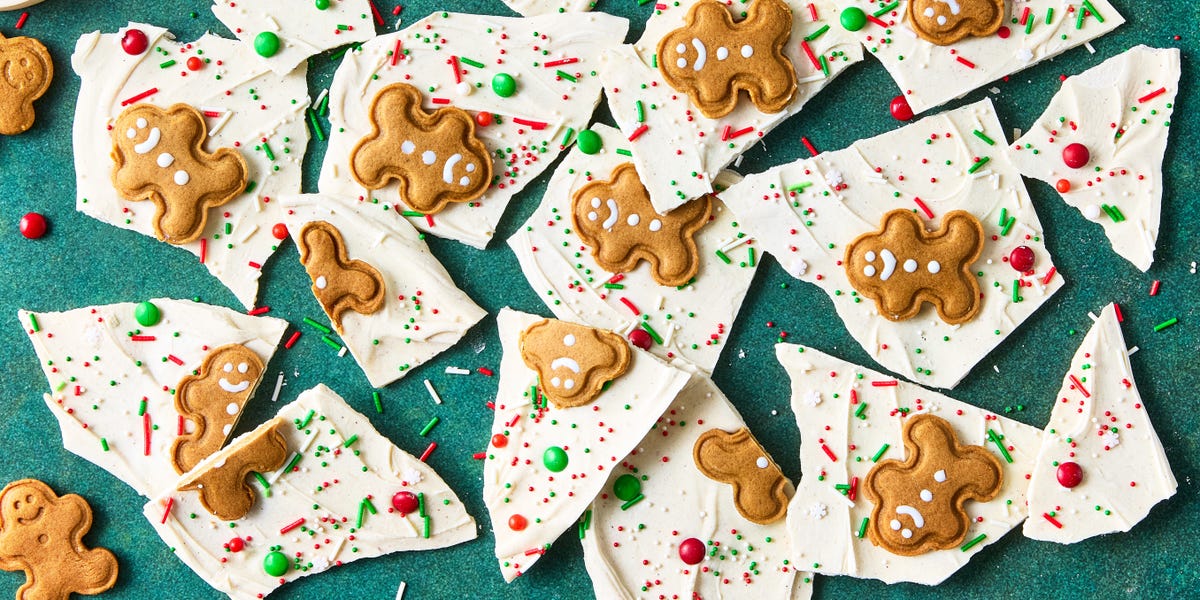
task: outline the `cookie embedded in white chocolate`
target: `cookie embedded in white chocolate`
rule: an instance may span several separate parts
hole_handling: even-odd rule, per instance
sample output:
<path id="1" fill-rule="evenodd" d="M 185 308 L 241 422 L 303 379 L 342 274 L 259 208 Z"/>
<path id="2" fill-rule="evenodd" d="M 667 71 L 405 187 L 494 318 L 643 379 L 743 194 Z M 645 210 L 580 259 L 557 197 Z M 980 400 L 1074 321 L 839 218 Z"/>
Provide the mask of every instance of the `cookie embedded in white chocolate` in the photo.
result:
<path id="1" fill-rule="evenodd" d="M 284 216 L 274 198 L 282 193 L 300 193 L 301 164 L 309 137 L 304 115 L 308 102 L 306 67 L 302 64 L 285 75 L 275 74 L 245 44 L 210 34 L 188 43 L 176 42 L 166 29 L 145 24 L 132 23 L 115 33 L 91 32 L 78 39 L 71 65 L 81 79 L 73 127 L 76 187 L 76 209 L 101 221 L 153 237 L 156 208 L 152 202 L 131 202 L 123 199 L 112 183 L 113 149 L 110 127 L 127 107 L 143 101 L 164 108 L 180 102 L 193 106 L 204 116 L 208 134 L 205 149 L 234 148 L 247 162 L 249 182 L 244 192 L 226 204 L 210 210 L 201 238 L 179 246 L 191 253 L 248 308 L 255 306 L 261 269 L 281 242 L 272 229 Z M 168 162 L 168 157 L 156 156 L 157 161 Z"/>
<path id="2" fill-rule="evenodd" d="M 761 258 L 757 242 L 737 224 L 739 220 L 719 199 L 712 200 L 712 219 L 695 234 L 699 263 L 698 275 L 686 286 L 662 286 L 655 281 L 649 264 L 643 261 L 626 273 L 609 273 L 598 265 L 591 248 L 585 246 L 572 222 L 573 194 L 592 181 L 606 179 L 615 167 L 630 159 L 617 151 L 630 147 L 621 132 L 599 123 L 590 129 L 603 143 L 603 150 L 591 156 L 574 147 L 552 176 L 540 206 L 507 242 L 517 257 L 527 280 L 557 318 L 615 331 L 664 360 L 689 362 L 709 374 L 715 367 Z M 602 202 L 596 210 L 596 219 L 612 220 L 612 226 L 642 227 L 649 237 L 661 229 L 655 214 L 622 215 L 620 224 Z M 738 179 L 732 172 L 724 172 L 716 184 L 721 189 Z"/>
<path id="3" fill-rule="evenodd" d="M 211 11 L 255 56 L 279 75 L 286 75 L 309 57 L 344 45 L 364 42 L 374 37 L 376 25 L 384 26 L 383 15 L 367 0 L 312 0 L 300 2 L 290 2 L 282 0 L 214 0 Z"/>
<path id="4" fill-rule="evenodd" d="M 804 105 L 849 66 L 863 59 L 862 47 L 853 36 L 839 27 L 833 4 L 828 0 L 804 1 L 788 0 L 792 15 L 791 36 L 783 52 L 794 68 L 799 86 L 785 110 L 772 114 L 762 113 L 744 95 L 734 110 L 721 119 L 709 119 L 693 106 L 688 96 L 666 84 L 657 68 L 657 44 L 665 35 L 686 24 L 686 16 L 697 0 L 684 0 L 656 10 L 647 20 L 645 32 L 635 44 L 613 47 L 603 55 L 601 75 L 612 116 L 626 138 L 633 138 L 623 146 L 629 150 L 657 211 L 665 213 L 687 201 L 714 191 L 715 180 L 721 171 L 777 125 L 800 111 Z M 746 47 L 706 49 L 706 61 L 722 61 L 754 52 Z"/>
<path id="5" fill-rule="evenodd" d="M 1021 173 L 1054 186 L 1065 201 L 1079 210 L 1087 219 L 1101 224 L 1115 252 L 1144 272 L 1151 267 L 1159 229 L 1163 182 L 1162 167 L 1180 75 L 1180 50 L 1137 46 L 1080 74 L 1066 79 L 1046 110 L 1024 136 L 1009 147 L 1009 155 Z"/>
<path id="6" fill-rule="evenodd" d="M 481 248 L 486 247 L 511 198 L 552 163 L 560 151 L 588 126 L 601 95 L 600 50 L 620 43 L 627 31 L 627 20 L 602 13 L 552 14 L 529 18 L 484 16 L 439 11 L 393 34 L 380 36 L 346 53 L 329 89 L 330 134 L 319 182 L 320 191 L 392 205 L 419 230 Z M 463 109 L 475 118 L 475 135 L 487 148 L 493 159 L 493 182 L 478 200 L 449 207 L 429 217 L 411 209 L 401 199 L 397 181 L 370 192 L 355 180 L 350 169 L 351 150 L 372 131 L 369 110 L 379 90 L 393 83 L 408 83 L 420 89 L 427 113 L 445 105 Z"/>
<path id="7" fill-rule="evenodd" d="M 942 388 L 952 387 L 1054 294 L 1064 283 L 1047 249 L 1044 233 L 1025 185 L 1004 149 L 1006 137 L 989 100 L 926 118 L 880 136 L 857 141 L 848 148 L 825 153 L 749 176 L 720 195 L 744 227 L 792 276 L 819 286 L 828 294 L 849 332 L 875 360 L 890 370 L 919 383 Z M 936 231 L 953 211 L 966 211 L 983 226 L 982 251 L 969 265 L 982 295 L 977 313 L 961 324 L 949 325 L 927 301 L 914 317 L 894 322 L 881 315 L 881 307 L 853 286 L 847 272 L 846 251 L 857 237 L 877 230 L 885 213 L 899 209 L 910 211 L 930 231 Z M 858 272 L 877 283 L 884 275 L 899 286 L 911 278 L 932 279 L 956 277 L 943 257 L 928 256 L 898 247 L 885 256 L 878 248 L 872 261 L 857 261 Z"/>
<path id="8" fill-rule="evenodd" d="M 249 359 L 242 358 L 235 365 L 214 355 L 213 370 L 200 380 L 194 375 L 212 352 L 236 344 L 239 357 L 251 351 L 263 365 L 268 363 L 288 324 L 280 319 L 250 316 L 224 308 L 184 300 L 154 299 L 139 303 L 122 303 L 57 312 L 19 311 L 21 324 L 30 338 L 52 392 L 43 397 L 61 427 L 64 447 L 73 453 L 105 469 L 148 498 L 170 488 L 178 477 L 173 459 L 173 447 L 177 439 L 196 431 L 196 423 L 178 412 L 175 393 L 183 380 L 214 382 L 226 393 L 225 397 L 197 399 L 189 406 L 200 407 L 218 401 L 222 413 L 230 403 L 237 414 L 243 411 L 246 390 L 257 385 L 263 374 L 261 369 L 250 370 Z M 219 436 L 228 437 L 231 429 L 218 424 Z M 226 422 L 232 426 L 238 415 L 231 413 Z"/>
<path id="9" fill-rule="evenodd" d="M 373 387 L 384 387 L 452 346 L 487 314 L 456 286 L 450 275 L 430 251 L 418 232 L 406 222 L 394 218 L 388 206 L 347 199 L 340 195 L 312 195 L 282 196 L 278 202 L 286 211 L 285 221 L 289 232 L 299 246 L 307 225 L 323 223 L 339 231 L 348 260 L 370 265 L 361 270 L 378 273 L 383 290 L 375 290 L 382 299 L 382 306 L 372 311 L 350 309 L 342 311 L 323 305 L 328 315 L 332 309 L 337 329 L 328 336 L 332 342 L 345 344 Z M 323 291 L 338 273 L 319 273 L 309 270 L 314 293 L 320 298 L 327 298 Z"/>
<path id="10" fill-rule="evenodd" d="M 219 468 L 239 442 L 278 422 L 289 453 L 283 469 L 246 478 L 257 499 L 247 515 L 228 524 L 206 511 L 197 492 L 169 489 L 153 497 L 143 508 L 144 515 L 173 553 L 206 582 L 232 598 L 260 598 L 291 581 L 358 560 L 397 552 L 438 549 L 475 539 L 477 526 L 457 496 L 430 466 L 393 444 L 330 388 L 318 384 L 281 409 L 276 418 L 231 442 L 230 446 L 200 463 L 188 476 Z"/>
<path id="11" fill-rule="evenodd" d="M 1029 519 L 1022 530 L 1028 538 L 1067 544 L 1114 532 L 1126 532 L 1147 516 L 1153 506 L 1175 494 L 1177 483 L 1134 380 L 1115 305 L 1109 305 L 1103 310 L 1075 354 L 1052 409 L 1029 490 Z"/>
<path id="12" fill-rule="evenodd" d="M 792 542 L 792 565 L 824 574 L 876 579 L 889 583 L 906 582 L 935 585 L 952 575 L 976 554 L 1019 525 L 1027 517 L 1026 496 L 1042 437 L 1042 431 L 932 391 L 801 346 L 779 343 L 775 353 L 791 380 L 792 407 L 800 430 L 801 479 L 789 507 L 787 522 Z M 877 462 L 888 459 L 903 460 L 907 456 L 902 433 L 907 417 L 933 414 L 951 423 L 960 444 L 983 447 L 995 455 L 1004 473 L 999 493 L 990 501 L 965 503 L 969 525 L 963 545 L 913 556 L 900 556 L 873 544 L 867 531 L 874 506 L 863 493 L 863 482 Z M 920 507 L 925 501 L 919 492 L 885 525 L 901 533 L 924 526 Z M 925 490 L 936 494 L 945 474 L 933 473 Z M 815 405 L 805 399 L 816 393 L 825 400 Z"/>
<path id="13" fill-rule="evenodd" d="M 699 436 L 713 428 L 732 433 L 747 427 L 741 416 L 710 379 L 696 374 L 636 447 L 610 474 L 600 493 L 578 525 L 584 552 L 584 560 L 597 598 L 635 598 L 644 595 L 687 598 L 697 593 L 701 598 L 735 597 L 804 600 L 812 596 L 811 574 L 799 571 L 790 561 L 789 531 L 783 519 L 764 526 L 750 521 L 738 513 L 732 487 L 706 477 L 695 467 L 692 450 Z M 774 463 L 766 456 L 759 459 L 763 465 L 769 466 Z M 791 482 L 786 483 L 786 493 L 793 493 Z"/>
<path id="14" fill-rule="evenodd" d="M 499 387 L 495 402 L 494 417 L 483 473 L 484 496 L 496 540 L 495 554 L 506 582 L 526 572 L 562 533 L 573 526 L 602 488 L 606 480 L 688 382 L 689 375 L 640 350 L 631 348 L 632 356 L 627 371 L 608 385 L 591 404 L 570 408 L 558 408 L 541 393 L 536 372 L 525 365 L 520 348 L 521 333 L 542 318 L 504 308 L 498 316 L 499 334 L 503 349 Z"/>

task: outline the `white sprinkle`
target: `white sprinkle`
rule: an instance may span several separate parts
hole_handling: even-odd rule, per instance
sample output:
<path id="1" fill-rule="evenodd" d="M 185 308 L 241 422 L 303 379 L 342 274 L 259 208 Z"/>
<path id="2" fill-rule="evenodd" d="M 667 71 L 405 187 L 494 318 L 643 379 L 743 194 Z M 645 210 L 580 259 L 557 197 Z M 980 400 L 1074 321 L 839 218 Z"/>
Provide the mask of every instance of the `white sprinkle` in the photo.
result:
<path id="1" fill-rule="evenodd" d="M 1127 350 L 1127 357 L 1131 357 L 1134 354 L 1140 349 L 1137 345 Z"/>
<path id="2" fill-rule="evenodd" d="M 1091 54 L 1095 54 L 1096 52 L 1095 48 L 1089 43 L 1091 42 L 1085 42 L 1084 46 L 1088 51 Z"/>
<path id="3" fill-rule="evenodd" d="M 278 401 L 279 396 L 281 388 L 284 384 L 284 376 L 283 372 L 279 372 L 278 375 L 277 380 L 273 394 L 271 400 L 273 403 Z"/>
<path id="4" fill-rule="evenodd" d="M 462 375 L 469 375 L 472 371 L 462 368 L 451 366 L 445 368 L 445 374 Z"/>
<path id="5" fill-rule="evenodd" d="M 402 600 L 405 593 L 406 587 L 406 582 L 401 581 L 398 588 L 395 600 Z"/>
<path id="6" fill-rule="evenodd" d="M 342 346 L 338 353 L 338 357 L 344 357 L 348 351 L 348 347 L 346 346 Z"/>
<path id="7" fill-rule="evenodd" d="M 425 379 L 424 384 L 428 392 L 436 404 L 442 404 L 443 402 L 439 395 L 434 388 L 429 379 Z"/>

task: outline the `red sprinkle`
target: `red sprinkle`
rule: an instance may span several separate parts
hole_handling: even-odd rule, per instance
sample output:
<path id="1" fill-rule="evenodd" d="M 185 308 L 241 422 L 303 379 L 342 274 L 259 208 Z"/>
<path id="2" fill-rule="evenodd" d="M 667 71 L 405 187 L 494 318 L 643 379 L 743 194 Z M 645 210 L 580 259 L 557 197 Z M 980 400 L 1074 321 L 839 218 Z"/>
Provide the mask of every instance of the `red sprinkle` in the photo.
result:
<path id="1" fill-rule="evenodd" d="M 285 349 L 290 349 L 294 346 L 297 341 L 301 336 L 301 331 L 295 331 L 289 338 L 285 344 Z"/>
<path id="2" fill-rule="evenodd" d="M 1160 286 L 1160 280 L 1154 280 L 1148 295 L 1153 296 L 1157 296 Z"/>
<path id="3" fill-rule="evenodd" d="M 1159 89 L 1149 93 L 1142 97 L 1138 99 L 1138 103 L 1144 103 L 1163 94 L 1167 91 L 1165 87 Z"/>
<path id="4" fill-rule="evenodd" d="M 961 56 L 957 56 L 956 58 L 958 62 L 970 68 L 974 69 L 976 65 L 972 62 Z"/>
<path id="5" fill-rule="evenodd" d="M 29 12 L 22 12 L 15 26 L 16 29 L 22 29 L 27 20 Z"/>
<path id="6" fill-rule="evenodd" d="M 1069 374 L 1069 378 L 1080 391 L 1084 396 L 1086 398 L 1090 398 L 1090 394 L 1074 374 Z"/>
<path id="7" fill-rule="evenodd" d="M 807 137 L 802 137 L 801 140 L 806 149 L 810 152 L 812 156 L 817 156 L 819 153 L 808 139 Z"/>
<path id="8" fill-rule="evenodd" d="M 1063 525 L 1048 513 L 1044 513 L 1043 516 L 1044 518 L 1057 528 L 1062 529 Z"/>
<path id="9" fill-rule="evenodd" d="M 286 525 L 280 529 L 280 534 L 285 534 L 300 526 L 305 523 L 305 517 L 301 517 L 296 520 Z"/>
<path id="10" fill-rule="evenodd" d="M 166 507 L 160 523 L 165 524 L 170 515 L 174 502 L 173 497 L 168 497 Z"/>
<path id="11" fill-rule="evenodd" d="M 547 123 L 543 122 L 532 121 L 525 119 L 517 117 L 513 117 L 511 121 L 518 124 L 528 126 L 536 130 L 541 130 L 546 129 Z"/>
<path id="12" fill-rule="evenodd" d="M 426 462 L 427 459 L 438 446 L 437 442 L 431 442 L 430 444 L 421 456 L 419 460 L 422 462 Z"/>
<path id="13" fill-rule="evenodd" d="M 826 444 L 822 444 L 821 447 L 822 449 L 831 460 L 831 461 L 835 462 L 837 461 L 837 457 L 832 451 Z"/>
<path id="14" fill-rule="evenodd" d="M 885 381 L 872 381 L 871 383 L 873 387 L 893 387 L 898 385 L 898 380 L 887 380 Z"/>
<path id="15" fill-rule="evenodd" d="M 628 141 L 634 141 L 642 135 L 648 130 L 648 125 L 644 123 L 634 130 L 628 138 Z"/>
<path id="16" fill-rule="evenodd" d="M 543 63 L 543 68 L 549 68 L 556 67 L 564 65 L 577 63 L 580 60 L 577 58 L 567 58 L 563 59 Z"/>
<path id="17" fill-rule="evenodd" d="M 159 91 L 157 87 L 153 87 L 148 90 L 122 101 L 120 106 L 127 106 L 138 102 L 158 92 Z"/>
<path id="18" fill-rule="evenodd" d="M 641 314 L 640 310 L 629 300 L 624 297 L 618 299 L 629 308 L 633 312 L 635 316 L 640 316 Z"/>
<path id="19" fill-rule="evenodd" d="M 929 208 L 919 197 L 915 197 L 914 201 L 921 210 L 922 210 L 928 219 L 933 219 L 935 215 L 933 213 Z"/>

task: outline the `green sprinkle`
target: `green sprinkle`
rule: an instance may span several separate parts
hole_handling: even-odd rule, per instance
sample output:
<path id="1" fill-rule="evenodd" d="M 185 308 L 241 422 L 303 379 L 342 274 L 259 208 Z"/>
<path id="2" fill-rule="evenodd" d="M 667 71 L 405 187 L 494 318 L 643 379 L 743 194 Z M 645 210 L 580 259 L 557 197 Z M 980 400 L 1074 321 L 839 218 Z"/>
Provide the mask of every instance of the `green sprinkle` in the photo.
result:
<path id="1" fill-rule="evenodd" d="M 731 260 L 725 253 L 718 249 L 715 252 L 716 256 L 722 260 L 726 264 L 731 264 Z"/>
<path id="2" fill-rule="evenodd" d="M 564 148 L 568 145 L 572 138 L 575 132 L 574 128 L 568 127 L 564 134 L 561 144 Z"/>
<path id="3" fill-rule="evenodd" d="M 664 344 L 664 342 L 660 335 L 650 326 L 648 322 L 644 321 L 641 324 L 641 326 L 651 337 L 657 344 L 662 345 Z"/>
<path id="4" fill-rule="evenodd" d="M 1154 327 L 1154 332 L 1159 332 L 1175 325 L 1178 323 L 1178 319 L 1174 317 L 1170 319 L 1159 324 Z"/>
<path id="5" fill-rule="evenodd" d="M 292 471 L 300 461 L 303 455 L 297 452 L 292 459 L 288 464 L 282 473 L 287 473 Z"/>
<path id="6" fill-rule="evenodd" d="M 1099 13 L 1089 0 L 1083 0 L 1082 6 L 1090 12 L 1100 23 L 1104 23 L 1105 21 L 1104 17 Z"/>
<path id="7" fill-rule="evenodd" d="M 1017 303 L 1021 301 L 1021 297 L 1019 295 L 1019 279 L 1014 279 L 1013 283 L 1012 292 L 1012 297 L 1013 303 Z"/>
<path id="8" fill-rule="evenodd" d="M 866 532 L 869 522 L 869 517 L 864 517 L 861 521 L 858 530 L 857 537 L 862 540 L 865 536 Z"/>
<path id="9" fill-rule="evenodd" d="M 635 104 L 637 115 L 637 119 L 639 123 L 645 122 L 644 106 L 642 100 L 636 100 Z"/>
<path id="10" fill-rule="evenodd" d="M 980 169 L 990 161 L 990 157 L 983 156 L 968 169 L 968 173 L 973 174 Z"/>
<path id="11" fill-rule="evenodd" d="M 1007 236 L 1011 230 L 1016 220 L 1016 216 L 1011 216 L 1006 223 L 1001 231 L 1001 235 Z"/>
<path id="12" fill-rule="evenodd" d="M 876 17 L 881 17 L 889 12 L 896 9 L 899 4 L 898 0 L 882 7 L 872 15 Z"/>
<path id="13" fill-rule="evenodd" d="M 578 81 L 576 77 L 564 71 L 560 70 L 556 70 L 556 75 L 561 78 L 573 82 L 573 83 Z"/>
<path id="14" fill-rule="evenodd" d="M 425 437 L 429 434 L 436 425 L 440 422 L 440 417 L 434 416 L 423 428 L 420 432 L 419 436 Z"/>
<path id="15" fill-rule="evenodd" d="M 354 434 L 343 443 L 343 448 L 348 448 L 352 445 L 359 439 L 357 434 Z"/>
<path id="16" fill-rule="evenodd" d="M 101 438 L 101 444 L 103 451 L 108 452 L 109 450 L 109 446 L 107 441 L 106 438 Z"/>
<path id="17" fill-rule="evenodd" d="M 139 406 L 138 416 L 144 416 L 147 406 L 147 401 L 144 399 L 140 401 Z"/>
<path id="18" fill-rule="evenodd" d="M 1014 462 L 1006 447 L 1004 446 L 1000 437 L 995 431 L 989 428 L 988 433 L 989 438 L 1000 450 L 1003 456 L 1008 463 L 1012 463 Z"/>
<path id="19" fill-rule="evenodd" d="M 321 141 L 325 141 L 325 134 L 318 120 L 315 112 L 311 108 L 306 110 L 307 115 L 310 127 L 317 138 Z"/>
<path id="20" fill-rule="evenodd" d="M 469 58 L 460 56 L 459 58 L 459 62 L 475 68 L 485 68 L 485 65 L 482 63 Z"/>
<path id="21" fill-rule="evenodd" d="M 639 494 L 630 500 L 621 505 L 621 510 L 625 511 L 639 502 L 644 499 L 644 495 L 639 493 Z"/>
<path id="22" fill-rule="evenodd" d="M 982 533 L 962 546 L 961 549 L 963 552 L 967 552 L 973 547 L 980 543 L 988 536 Z"/>
<path id="23" fill-rule="evenodd" d="M 607 289 L 623 289 L 625 288 L 624 284 L 614 283 L 606 283 L 602 286 Z"/>
<path id="24" fill-rule="evenodd" d="M 30 318 L 31 328 L 33 332 L 40 332 L 40 325 L 36 316 L 36 314 L 30 313 L 29 318 Z"/>
<path id="25" fill-rule="evenodd" d="M 1054 8 L 1049 6 L 1045 21 L 1045 25 L 1051 25 L 1054 13 Z"/>
<path id="26" fill-rule="evenodd" d="M 258 472 L 252 472 L 259 483 L 265 490 L 269 491 L 270 487 L 270 484 L 262 474 Z"/>
<path id="27" fill-rule="evenodd" d="M 979 138 L 983 141 L 990 146 L 996 143 L 982 131 L 978 130 L 974 130 L 973 132 L 975 136 Z"/>
<path id="28" fill-rule="evenodd" d="M 819 29 L 810 34 L 803 39 L 810 42 L 815 40 L 827 32 L 830 27 L 827 23 Z"/>
<path id="29" fill-rule="evenodd" d="M 324 335 L 326 336 L 322 336 L 322 340 L 330 347 L 335 350 L 340 352 L 342 350 L 342 346 L 336 341 L 328 335 Z"/>
<path id="30" fill-rule="evenodd" d="M 806 188 L 811 186 L 814 184 L 811 182 L 801 182 L 788 187 L 785 189 L 790 192 L 797 192 L 802 191 Z"/>
<path id="31" fill-rule="evenodd" d="M 300 424 L 299 422 L 299 428 L 302 429 L 306 428 L 311 422 L 311 421 L 315 415 L 315 409 L 310 409 L 305 418 Z"/>
<path id="32" fill-rule="evenodd" d="M 431 532 L 431 528 L 430 521 L 431 519 L 429 515 L 423 515 L 423 536 L 425 539 L 429 539 Z"/>
<path id="33" fill-rule="evenodd" d="M 304 323 L 313 327 L 319 330 L 323 333 L 327 334 L 332 333 L 332 330 L 324 325 L 308 317 L 304 317 L 303 320 Z"/>
<path id="34" fill-rule="evenodd" d="M 405 217 L 412 217 L 421 218 L 425 216 L 425 214 L 421 212 L 417 211 L 409 210 L 401 211 L 401 215 Z"/>
<path id="35" fill-rule="evenodd" d="M 748 266 L 755 266 L 756 262 L 756 252 L 754 247 L 748 247 Z"/>
<path id="36" fill-rule="evenodd" d="M 621 148 L 616 150 L 616 153 L 620 155 L 632 157 L 632 154 L 630 150 Z"/>
<path id="37" fill-rule="evenodd" d="M 383 409 L 380 392 L 376 391 L 371 392 L 373 396 L 373 400 L 377 413 L 383 413 Z"/>
<path id="38" fill-rule="evenodd" d="M 176 61 L 172 59 L 163 62 L 159 65 L 161 69 L 165 69 L 175 65 Z"/>
<path id="39" fill-rule="evenodd" d="M 275 160 L 275 156 L 272 150 L 269 145 L 263 141 L 262 148 L 269 160 L 273 161 Z"/>
<path id="40" fill-rule="evenodd" d="M 867 407 L 867 403 L 863 401 L 855 411 L 855 417 L 862 419 L 865 419 L 864 413 Z"/>
<path id="41" fill-rule="evenodd" d="M 890 444 L 884 443 L 875 454 L 872 458 L 872 462 L 878 462 L 887 451 L 890 447 Z"/>

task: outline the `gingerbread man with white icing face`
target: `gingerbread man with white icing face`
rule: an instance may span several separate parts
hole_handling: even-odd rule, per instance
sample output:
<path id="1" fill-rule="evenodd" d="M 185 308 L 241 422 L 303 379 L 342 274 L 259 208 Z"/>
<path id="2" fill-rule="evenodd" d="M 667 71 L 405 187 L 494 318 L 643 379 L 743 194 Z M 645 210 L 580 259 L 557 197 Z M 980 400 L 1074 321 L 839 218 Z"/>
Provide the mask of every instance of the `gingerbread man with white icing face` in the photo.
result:
<path id="1" fill-rule="evenodd" d="M 628 369 L 631 359 L 631 352 L 626 342 L 615 334 L 585 326 L 556 320 L 546 319 L 530 326 L 521 334 L 521 354 L 526 365 L 537 372 L 542 392 L 559 408 L 583 406 L 595 400 L 606 383 L 620 376 Z"/>
<path id="2" fill-rule="evenodd" d="M 183 474 L 221 447 L 239 418 L 243 409 L 261 378 L 264 367 L 263 362 L 255 352 L 240 344 L 231 344 L 214 349 L 208 354 L 201 365 L 198 375 L 186 375 L 178 384 L 175 399 L 176 411 L 193 422 L 193 430 L 178 437 L 172 445 L 172 460 L 177 472 Z"/>
<path id="3" fill-rule="evenodd" d="M 1004 0 L 913 0 L 908 7 L 907 18 L 916 33 L 924 39 L 938 45 L 947 45 L 955 43 L 969 36 L 985 37 L 996 33 L 1002 24 L 1006 12 Z"/>

